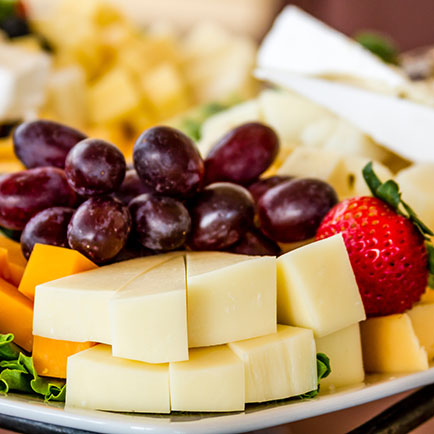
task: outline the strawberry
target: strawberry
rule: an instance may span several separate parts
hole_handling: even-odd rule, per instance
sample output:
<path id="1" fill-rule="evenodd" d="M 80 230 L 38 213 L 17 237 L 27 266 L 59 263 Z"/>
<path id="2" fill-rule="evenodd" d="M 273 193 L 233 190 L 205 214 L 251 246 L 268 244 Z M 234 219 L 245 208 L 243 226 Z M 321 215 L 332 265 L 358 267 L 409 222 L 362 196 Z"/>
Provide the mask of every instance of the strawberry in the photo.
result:
<path id="1" fill-rule="evenodd" d="M 397 184 L 393 180 L 382 184 L 372 170 L 372 165 L 367 165 L 363 171 L 365 178 L 375 197 L 358 197 L 345 200 L 330 210 L 323 220 L 317 232 L 316 239 L 322 239 L 338 233 L 342 233 L 365 308 L 368 317 L 386 315 L 403 312 L 419 301 L 426 288 L 430 271 L 433 269 L 433 262 L 431 258 L 434 248 L 425 245 L 426 235 L 432 235 L 431 231 L 416 217 L 413 211 L 401 198 Z"/>

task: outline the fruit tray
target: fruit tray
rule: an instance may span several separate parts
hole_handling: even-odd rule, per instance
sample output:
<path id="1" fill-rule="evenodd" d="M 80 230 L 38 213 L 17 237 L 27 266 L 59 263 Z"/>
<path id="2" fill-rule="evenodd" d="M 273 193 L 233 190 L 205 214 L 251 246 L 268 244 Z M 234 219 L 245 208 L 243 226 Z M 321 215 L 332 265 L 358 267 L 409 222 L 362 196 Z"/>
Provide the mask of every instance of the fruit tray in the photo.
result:
<path id="1" fill-rule="evenodd" d="M 285 400 L 247 406 L 245 411 L 232 414 L 194 413 L 173 413 L 169 415 L 146 415 L 114 413 L 76 409 L 72 410 L 63 410 L 62 403 L 46 404 L 40 400 L 14 394 L 0 398 L 0 426 L 3 417 L 9 417 L 8 428 L 13 428 L 10 416 L 16 419 L 16 430 L 24 423 L 23 419 L 46 424 L 44 433 L 59 432 L 54 425 L 71 428 L 71 432 L 79 430 L 113 434 L 142 432 L 151 433 L 216 433 L 237 433 L 266 428 L 352 407 L 429 384 L 434 383 L 434 363 L 428 370 L 416 373 L 391 376 L 383 375 L 367 375 L 365 383 L 329 393 L 320 394 L 318 398 L 306 401 Z"/>

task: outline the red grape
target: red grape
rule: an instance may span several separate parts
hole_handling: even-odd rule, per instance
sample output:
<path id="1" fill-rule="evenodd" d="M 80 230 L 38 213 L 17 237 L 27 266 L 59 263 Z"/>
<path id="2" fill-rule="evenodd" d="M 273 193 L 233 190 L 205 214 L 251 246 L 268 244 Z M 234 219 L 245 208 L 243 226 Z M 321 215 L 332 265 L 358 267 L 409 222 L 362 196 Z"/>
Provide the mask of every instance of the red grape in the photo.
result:
<path id="1" fill-rule="evenodd" d="M 193 250 L 221 250 L 226 248 L 238 241 L 253 223 L 254 211 L 254 202 L 249 192 L 244 188 L 238 185 L 230 183 L 216 183 L 208 186 L 201 192 L 193 198 L 189 206 L 190 212 L 192 219 L 192 229 L 188 243 Z"/>
<path id="2" fill-rule="evenodd" d="M 129 169 L 131 170 L 127 170 L 125 177 L 121 185 L 114 194 L 114 196 L 127 206 L 132 199 L 142 194 L 152 192 L 152 189 L 143 182 L 141 180 L 134 169 Z"/>
<path id="3" fill-rule="evenodd" d="M 260 199 L 258 203 L 258 213 L 261 229 L 268 237 L 276 241 L 285 243 L 304 240 L 314 236 L 323 218 L 327 213 L 338 201 L 335 190 L 328 184 L 318 179 L 302 178 L 291 180 L 278 185 L 267 191 Z"/>
<path id="4" fill-rule="evenodd" d="M 39 212 L 49 207 L 60 206 L 72 207 L 76 199 L 76 195 L 67 182 L 65 174 L 62 169 L 51 167 L 43 167 L 22 171 L 0 177 L 0 225 L 10 229 L 22 230 L 30 219 L 32 217 Z"/>
<path id="5" fill-rule="evenodd" d="M 197 192 L 201 187 L 204 175 L 204 163 L 192 140 L 181 132 L 170 127 L 160 126 L 146 130 L 138 139 L 134 147 L 133 156 L 135 168 L 140 178 L 158 194 L 183 198 L 188 197 Z"/>
<path id="6" fill-rule="evenodd" d="M 172 198 L 148 193 L 140 195 L 131 201 L 129 207 L 134 224 L 135 230 L 142 245 L 149 249 L 164 251 L 173 250 L 183 246 L 191 227 L 191 218 L 185 206 L 179 201 Z"/>
<path id="7" fill-rule="evenodd" d="M 275 132 L 269 127 L 260 123 L 248 123 L 240 126 L 227 133 L 210 151 L 205 161 L 206 184 L 218 181 L 227 181 L 243 185 L 248 185 L 257 179 L 273 162 L 279 150 L 279 140 Z"/>
<path id="8" fill-rule="evenodd" d="M 125 176 L 126 164 L 124 157 L 120 150 L 113 145 L 100 139 L 87 139 L 78 143 L 69 153 L 66 159 L 65 166 L 65 171 L 68 181 L 71 186 L 78 194 L 86 197 L 90 196 L 107 194 L 115 191 L 121 184 Z"/>
<path id="9" fill-rule="evenodd" d="M 52 207 L 44 210 L 32 217 L 26 225 L 21 235 L 21 246 L 23 253 L 26 258 L 29 258 L 35 244 L 37 243 L 69 248 L 67 237 L 67 228 L 72 216 L 75 211 L 73 208 L 61 207 Z"/>
<path id="10" fill-rule="evenodd" d="M 293 179 L 293 177 L 284 175 L 276 175 L 266 178 L 260 179 L 249 186 L 248 189 L 252 196 L 255 202 L 257 203 L 264 193 L 270 189 L 286 181 Z"/>
<path id="11" fill-rule="evenodd" d="M 282 252 L 278 244 L 268 238 L 257 229 L 249 229 L 243 236 L 236 244 L 232 245 L 229 249 L 230 252 L 247 255 L 264 255 L 277 256 Z"/>
<path id="12" fill-rule="evenodd" d="M 73 146 L 87 137 L 84 134 L 77 130 L 53 121 L 43 120 L 37 120 L 23 123 L 17 127 L 13 135 L 13 140 L 15 153 L 25 167 L 30 168 L 50 166 L 64 168 L 66 156 Z"/>
<path id="13" fill-rule="evenodd" d="M 77 250 L 96 263 L 103 263 L 115 257 L 122 249 L 126 243 L 131 227 L 131 217 L 127 207 L 116 199 L 108 196 L 92 197 L 86 201 L 77 209 L 68 226 L 68 242 L 71 248 Z"/>

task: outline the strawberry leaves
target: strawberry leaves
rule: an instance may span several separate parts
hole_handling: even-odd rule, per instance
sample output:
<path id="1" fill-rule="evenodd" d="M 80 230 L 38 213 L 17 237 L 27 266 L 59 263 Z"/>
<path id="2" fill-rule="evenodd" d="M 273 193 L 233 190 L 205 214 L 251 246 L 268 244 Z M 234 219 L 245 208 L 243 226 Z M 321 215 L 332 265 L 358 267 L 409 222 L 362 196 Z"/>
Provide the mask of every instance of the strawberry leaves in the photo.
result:
<path id="1" fill-rule="evenodd" d="M 362 170 L 363 176 L 373 196 L 385 202 L 394 209 L 397 214 L 401 215 L 410 220 L 427 242 L 426 245 L 428 256 L 428 271 L 429 269 L 428 286 L 434 290 L 434 248 L 430 243 L 430 237 L 434 235 L 433 231 L 419 219 L 415 212 L 407 203 L 402 200 L 398 185 L 394 180 L 389 180 L 383 183 L 381 181 L 375 173 L 372 166 L 372 162 L 369 162 Z"/>

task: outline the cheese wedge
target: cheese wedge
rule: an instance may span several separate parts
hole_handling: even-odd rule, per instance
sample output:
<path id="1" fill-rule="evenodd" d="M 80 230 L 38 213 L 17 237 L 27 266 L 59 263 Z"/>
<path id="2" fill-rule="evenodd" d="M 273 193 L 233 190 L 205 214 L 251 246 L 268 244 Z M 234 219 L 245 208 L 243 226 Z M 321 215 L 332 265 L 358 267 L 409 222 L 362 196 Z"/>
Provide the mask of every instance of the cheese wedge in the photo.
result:
<path id="1" fill-rule="evenodd" d="M 407 313 L 410 318 L 414 331 L 420 343 L 426 350 L 429 360 L 433 360 L 434 356 L 434 303 L 426 303 L 422 304 L 419 304 L 410 309 Z"/>
<path id="2" fill-rule="evenodd" d="M 252 257 L 219 252 L 196 252 L 187 254 L 187 280 L 188 338 L 190 347 L 197 347 L 215 345 L 265 335 L 276 331 L 276 262 L 274 257 Z"/>
<path id="3" fill-rule="evenodd" d="M 406 314 L 397 314 L 381 317 L 371 318 L 361 323 L 361 330 L 362 346 L 365 370 L 368 372 L 389 373 L 408 372 L 424 370 L 429 368 L 427 352 L 421 345 L 413 327 L 410 317 Z"/>
<path id="4" fill-rule="evenodd" d="M 256 338 L 230 343 L 228 347 L 242 360 L 244 365 L 246 394 L 245 399 L 246 403 L 255 402 L 261 402 L 286 398 L 299 395 L 317 389 L 317 375 L 315 341 L 311 330 L 288 326 L 278 325 L 276 333 Z"/>
<path id="5" fill-rule="evenodd" d="M 109 302 L 115 293 L 130 281 L 136 277 L 170 258 L 170 254 L 135 259 L 102 267 L 42 284 L 37 286 L 35 292 L 33 334 L 53 339 L 81 342 L 92 342 L 111 343 L 111 332 L 109 310 Z"/>
<path id="6" fill-rule="evenodd" d="M 157 413 L 170 413 L 169 366 L 165 364 L 150 364 L 113 357 L 110 345 L 97 345 L 89 349 L 76 354 L 68 358 L 67 367 L 67 383 L 66 408 L 77 407 L 100 410 L 130 412 Z"/>
<path id="7" fill-rule="evenodd" d="M 78 251 L 56 246 L 40 244 L 35 244 L 26 267 L 18 289 L 25 296 L 32 300 L 34 299 L 35 287 L 40 284 L 91 269 L 98 268 L 95 264 L 80 253 Z"/>
<path id="8" fill-rule="evenodd" d="M 171 409 L 177 411 L 198 411 L 207 412 L 240 411 L 244 410 L 245 396 L 244 368 L 243 362 L 225 345 L 206 348 L 199 348 L 190 350 L 190 357 L 188 361 L 170 363 L 170 385 Z"/>
<path id="9" fill-rule="evenodd" d="M 113 356 L 152 363 L 159 363 L 188 360 L 187 319 L 185 265 L 183 257 L 176 257 L 164 263 L 137 277 L 116 293 L 110 304 L 110 315 L 112 331 Z"/>
<path id="10" fill-rule="evenodd" d="M 277 306 L 279 323 L 312 329 L 316 337 L 322 337 L 365 319 L 365 314 L 363 305 L 345 245 L 341 234 L 336 235 L 304 246 L 280 256 L 277 261 Z"/>
<path id="11" fill-rule="evenodd" d="M 316 346 L 318 352 L 326 354 L 330 358 L 331 372 L 328 377 L 321 380 L 321 390 L 333 389 L 363 382 L 364 378 L 364 372 L 359 324 L 357 323 L 343 329 L 323 337 L 316 339 Z"/>

